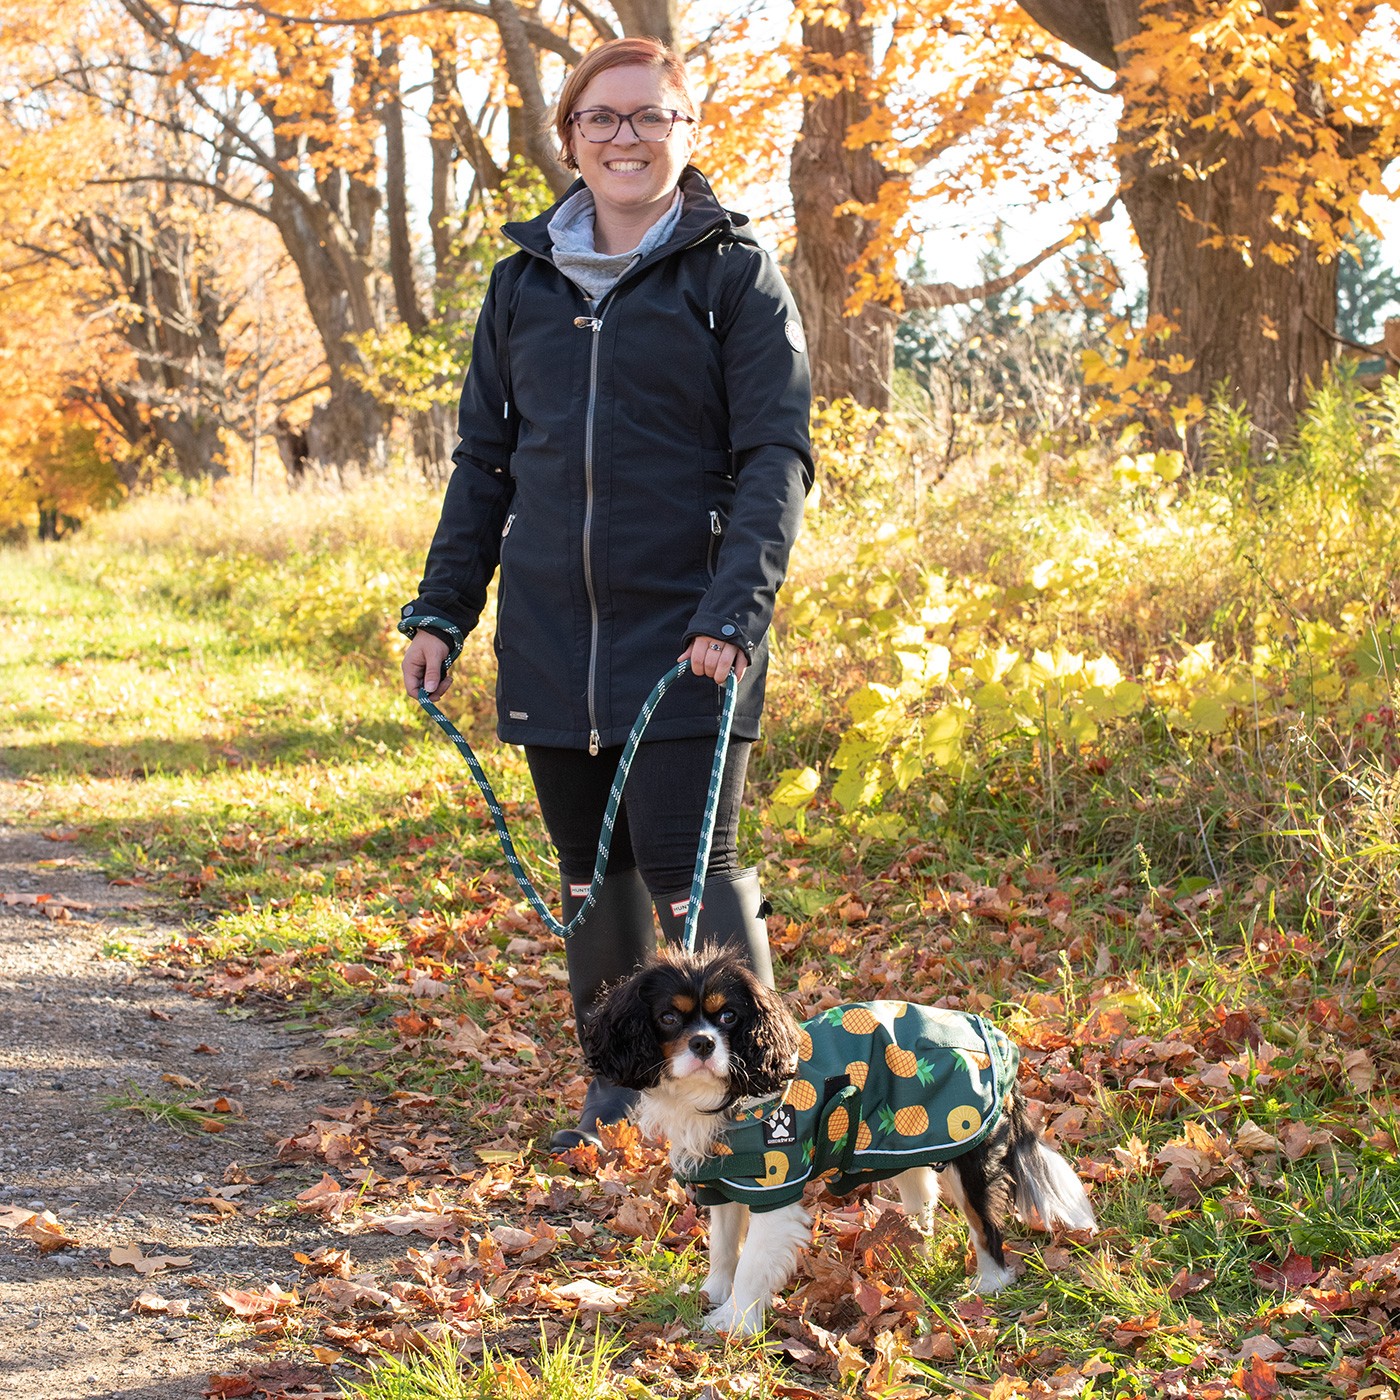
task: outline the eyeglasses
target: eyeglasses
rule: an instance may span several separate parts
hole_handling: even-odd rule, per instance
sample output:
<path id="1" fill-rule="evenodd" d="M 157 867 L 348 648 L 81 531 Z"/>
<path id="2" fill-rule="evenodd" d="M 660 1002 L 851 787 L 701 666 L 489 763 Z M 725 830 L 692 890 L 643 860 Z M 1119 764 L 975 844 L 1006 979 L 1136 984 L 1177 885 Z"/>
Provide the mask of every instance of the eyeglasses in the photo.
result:
<path id="1" fill-rule="evenodd" d="M 618 133 L 623 122 L 627 122 L 638 139 L 645 142 L 663 142 L 670 136 L 676 122 L 694 123 L 696 119 L 671 109 L 647 106 L 625 115 L 604 108 L 583 109 L 570 115 L 569 119 L 590 143 L 599 144 L 613 139 Z"/>

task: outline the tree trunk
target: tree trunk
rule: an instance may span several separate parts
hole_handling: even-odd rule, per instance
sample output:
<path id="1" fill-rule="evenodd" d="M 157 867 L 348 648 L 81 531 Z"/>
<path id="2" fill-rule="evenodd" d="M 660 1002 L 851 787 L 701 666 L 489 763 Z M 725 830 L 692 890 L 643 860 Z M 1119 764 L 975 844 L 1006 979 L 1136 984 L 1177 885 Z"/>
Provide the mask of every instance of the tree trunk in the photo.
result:
<path id="1" fill-rule="evenodd" d="M 329 397 L 313 411 L 305 431 L 312 460 L 341 472 L 349 465 L 375 472 L 387 466 L 390 412 L 346 375 L 347 368 L 359 365 L 359 356 L 345 337 L 379 328 L 372 259 L 359 249 L 372 253 L 373 190 L 355 191 L 356 182 L 332 170 L 317 186 L 319 198 L 311 199 L 288 182 L 272 182 L 267 212 L 280 231 L 283 244 L 297 268 L 308 308 L 327 358 Z M 278 133 L 273 137 L 280 161 L 289 169 L 300 163 L 293 140 Z"/>
<path id="2" fill-rule="evenodd" d="M 673 49 L 676 41 L 678 10 L 677 0 L 614 0 L 613 8 L 622 26 L 624 34 L 629 37 L 654 37 Z"/>
<path id="3" fill-rule="evenodd" d="M 1123 198 L 1146 262 L 1149 314 L 1165 316 L 1176 328 L 1161 351 L 1191 361 L 1190 369 L 1171 376 L 1174 396 L 1195 393 L 1207 401 L 1221 383 L 1246 404 L 1256 428 L 1276 439 L 1286 435 L 1303 404 L 1307 383 L 1317 381 L 1331 358 L 1336 315 L 1336 267 L 1320 264 L 1309 240 L 1273 225 L 1274 193 L 1262 184 L 1262 171 L 1284 162 L 1289 153 L 1280 143 L 1255 135 L 1244 112 L 1234 114 L 1239 135 L 1209 134 L 1196 129 L 1174 130 L 1170 159 L 1151 163 L 1140 136 L 1153 113 L 1125 108 L 1119 129 Z M 1140 29 L 1139 0 L 1020 0 L 1020 7 L 1047 30 L 1094 61 L 1118 71 Z M 1320 126 L 1328 116 L 1313 85 L 1294 83 L 1296 98 Z M 1270 243 L 1292 250 L 1292 262 L 1282 266 L 1262 251 Z M 1291 8 L 1291 0 L 1263 0 L 1270 17 Z M 1217 112 L 1232 101 L 1229 92 L 1212 92 L 1210 100 Z"/>
<path id="4" fill-rule="evenodd" d="M 134 355 L 135 379 L 108 389 L 107 396 L 124 436 L 132 446 L 144 449 L 164 446 L 170 464 L 188 480 L 219 479 L 227 474 L 220 431 L 229 394 L 222 334 L 226 312 L 214 289 L 214 279 L 203 276 L 197 237 L 184 222 L 164 219 L 164 202 L 151 202 L 138 223 L 120 224 L 114 217 L 81 219 L 76 227 L 90 251 L 132 309 L 121 330 Z"/>
<path id="5" fill-rule="evenodd" d="M 888 308 L 870 301 L 855 317 L 842 314 L 853 285 L 850 269 L 873 233 L 870 223 L 854 215 L 835 216 L 834 210 L 847 201 L 874 202 L 886 173 L 867 149 L 847 150 L 844 139 L 852 124 L 868 116 L 871 107 L 863 93 L 862 75 L 830 96 L 804 96 L 802 130 L 791 157 L 790 182 L 794 204 L 796 240 L 789 276 L 802 316 L 808 344 L 814 395 L 829 400 L 848 396 L 865 406 L 883 411 L 890 406 L 895 318 Z M 870 27 L 862 23 L 863 0 L 844 0 L 848 21 L 843 29 L 804 20 L 802 34 L 810 72 L 821 74 L 857 58 L 868 73 L 873 56 Z"/>
<path id="6" fill-rule="evenodd" d="M 1320 264 L 1305 241 L 1281 234 L 1271 223 L 1273 192 L 1259 187 L 1258 170 L 1278 159 L 1279 150 L 1259 140 L 1232 141 L 1229 160 L 1204 181 L 1181 179 L 1176 166 L 1132 169 L 1122 196 L 1148 265 L 1148 314 L 1165 316 L 1176 328 L 1157 354 L 1177 354 L 1193 362 L 1188 370 L 1170 376 L 1174 398 L 1197 393 L 1206 403 L 1219 386 L 1247 406 L 1256 429 L 1276 440 L 1285 437 L 1303 406 L 1309 382 L 1315 384 L 1331 359 L 1336 300 L 1336 264 Z M 1244 264 L 1238 251 L 1201 245 L 1209 224 L 1249 240 L 1254 251 L 1272 241 L 1297 248 L 1297 257 L 1286 267 L 1255 251 L 1251 268 Z M 1188 208 L 1198 224 L 1181 215 Z"/>
<path id="7" fill-rule="evenodd" d="M 397 45 L 386 44 L 380 56 L 384 78 L 380 96 L 380 115 L 385 137 L 385 198 L 391 278 L 399 317 L 415 335 L 425 327 L 426 320 L 417 289 L 409 221 L 404 123 L 400 91 L 399 57 Z"/>
<path id="8" fill-rule="evenodd" d="M 508 75 L 519 96 L 520 104 L 509 108 L 510 149 L 512 157 L 523 155 L 540 169 L 556 197 L 563 194 L 575 178 L 554 156 L 549 130 L 548 111 L 539 76 L 538 53 L 531 43 L 524 19 L 513 0 L 488 0 L 491 14 L 499 32 Z"/>

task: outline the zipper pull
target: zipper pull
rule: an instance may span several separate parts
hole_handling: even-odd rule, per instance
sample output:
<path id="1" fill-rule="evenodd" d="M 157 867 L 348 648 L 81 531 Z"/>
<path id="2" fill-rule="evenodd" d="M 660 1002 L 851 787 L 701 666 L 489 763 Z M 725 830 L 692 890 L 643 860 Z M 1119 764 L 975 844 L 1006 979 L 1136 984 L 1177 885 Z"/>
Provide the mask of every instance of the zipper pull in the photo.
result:
<path id="1" fill-rule="evenodd" d="M 717 510 L 710 510 L 709 515 L 712 535 L 718 537 L 722 535 L 722 528 Z"/>
<path id="2" fill-rule="evenodd" d="M 601 318 L 586 316 L 580 316 L 575 318 L 573 323 L 576 328 L 587 329 L 596 332 L 601 328 Z"/>
<path id="3" fill-rule="evenodd" d="M 600 750 L 600 737 L 596 729 L 590 731 L 589 742 L 589 752 L 590 756 L 597 756 Z"/>
<path id="4" fill-rule="evenodd" d="M 501 537 L 503 539 L 508 536 L 510 532 L 516 517 L 516 513 L 510 513 L 505 522 Z"/>

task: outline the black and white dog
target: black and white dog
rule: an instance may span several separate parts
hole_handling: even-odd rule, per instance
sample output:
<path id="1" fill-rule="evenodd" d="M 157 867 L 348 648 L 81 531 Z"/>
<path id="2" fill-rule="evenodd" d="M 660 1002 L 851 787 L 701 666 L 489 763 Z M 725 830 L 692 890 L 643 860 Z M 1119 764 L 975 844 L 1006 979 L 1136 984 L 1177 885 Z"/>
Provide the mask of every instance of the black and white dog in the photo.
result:
<path id="1" fill-rule="evenodd" d="M 976 1292 L 993 1293 L 1015 1278 L 1003 1251 L 1003 1227 L 1013 1211 L 1034 1228 L 1095 1229 L 1093 1209 L 1072 1167 L 1032 1127 L 1014 1077 L 1019 1054 L 1005 1036 L 978 1017 L 889 1000 L 832 1008 L 802 1026 L 732 951 L 709 948 L 697 954 L 669 954 L 609 990 L 581 1032 L 591 1072 L 642 1092 L 636 1119 L 644 1134 L 669 1139 L 672 1167 L 710 1207 L 710 1269 L 702 1287 L 713 1307 L 705 1319 L 710 1328 L 746 1335 L 759 1332 L 772 1295 L 789 1279 L 812 1224 L 800 1201 L 804 1182 L 821 1178 L 838 1194 L 867 1181 L 891 1178 L 913 1223 L 928 1233 L 941 1187 L 967 1220 L 977 1260 Z"/>

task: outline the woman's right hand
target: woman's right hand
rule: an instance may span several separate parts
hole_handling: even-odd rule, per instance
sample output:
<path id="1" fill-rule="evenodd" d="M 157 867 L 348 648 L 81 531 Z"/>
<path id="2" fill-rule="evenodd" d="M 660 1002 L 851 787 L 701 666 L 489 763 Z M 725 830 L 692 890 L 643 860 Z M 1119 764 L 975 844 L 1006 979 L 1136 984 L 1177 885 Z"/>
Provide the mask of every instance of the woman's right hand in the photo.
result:
<path id="1" fill-rule="evenodd" d="M 402 658 L 402 673 L 407 693 L 416 699 L 420 689 L 426 689 L 431 700 L 438 700 L 450 687 L 451 681 L 446 664 L 449 653 L 449 646 L 438 637 L 424 630 L 417 630 Z"/>

